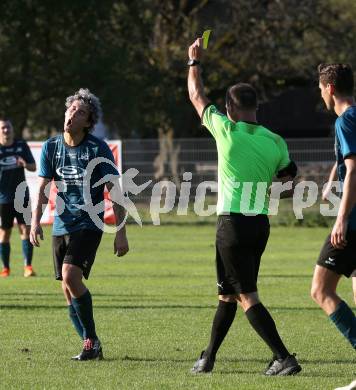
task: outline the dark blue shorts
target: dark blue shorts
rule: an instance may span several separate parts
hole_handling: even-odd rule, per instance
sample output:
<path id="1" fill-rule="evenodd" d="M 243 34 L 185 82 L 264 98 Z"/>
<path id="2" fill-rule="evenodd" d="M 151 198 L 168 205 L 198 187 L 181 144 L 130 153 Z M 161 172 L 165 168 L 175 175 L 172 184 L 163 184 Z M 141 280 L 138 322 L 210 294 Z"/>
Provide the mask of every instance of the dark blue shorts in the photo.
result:
<path id="1" fill-rule="evenodd" d="M 84 279 L 88 279 L 90 271 L 95 259 L 96 253 L 102 237 L 102 231 L 86 230 L 80 230 L 72 233 L 60 236 L 53 236 L 52 240 L 53 244 L 53 256 L 55 276 L 56 280 L 62 280 L 62 269 L 63 263 L 77 265 L 83 272 Z"/>
<path id="2" fill-rule="evenodd" d="M 25 222 L 24 215 L 16 210 L 14 206 L 14 202 L 10 202 L 12 203 L 0 204 L 0 227 L 3 229 L 10 229 L 12 228 L 14 223 L 14 219 L 16 219 L 17 223 L 20 224 L 26 224 Z M 25 203 L 24 207 L 27 207 L 28 203 L 28 199 Z M 29 222 L 31 218 L 30 210 L 29 211 Z"/>
<path id="3" fill-rule="evenodd" d="M 356 231 L 348 231 L 346 236 L 347 244 L 345 248 L 341 249 L 334 248 L 331 243 L 330 239 L 332 235 L 328 235 L 321 250 L 317 264 L 330 270 L 340 275 L 344 275 L 349 278 L 353 272 L 356 268 Z"/>

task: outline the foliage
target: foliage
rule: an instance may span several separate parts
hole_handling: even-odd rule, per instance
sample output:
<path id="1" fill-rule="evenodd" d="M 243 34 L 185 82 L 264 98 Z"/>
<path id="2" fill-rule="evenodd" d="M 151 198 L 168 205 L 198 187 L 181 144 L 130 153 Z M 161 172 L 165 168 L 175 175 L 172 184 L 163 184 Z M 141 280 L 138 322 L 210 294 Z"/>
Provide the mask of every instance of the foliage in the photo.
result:
<path id="1" fill-rule="evenodd" d="M 90 87 L 103 101 L 106 122 L 111 129 L 113 137 L 156 136 L 157 128 L 173 128 L 176 136 L 200 135 L 197 117 L 187 99 L 186 84 L 186 69 L 187 47 L 206 27 L 213 30 L 210 46 L 204 61 L 204 76 L 209 96 L 223 107 L 224 92 L 227 86 L 239 80 L 251 82 L 257 87 L 264 101 L 290 88 L 311 84 L 315 79 L 315 66 L 322 61 L 345 61 L 354 63 L 356 54 L 353 49 L 355 30 L 356 6 L 352 0 L 333 1 L 329 0 L 240 0 L 236 1 L 222 0 L 100 0 L 53 1 L 45 0 L 3 0 L 0 4 L 0 115 L 11 117 L 19 134 L 28 127 L 32 138 L 42 139 L 54 129 L 61 129 L 65 97 L 80 87 Z"/>

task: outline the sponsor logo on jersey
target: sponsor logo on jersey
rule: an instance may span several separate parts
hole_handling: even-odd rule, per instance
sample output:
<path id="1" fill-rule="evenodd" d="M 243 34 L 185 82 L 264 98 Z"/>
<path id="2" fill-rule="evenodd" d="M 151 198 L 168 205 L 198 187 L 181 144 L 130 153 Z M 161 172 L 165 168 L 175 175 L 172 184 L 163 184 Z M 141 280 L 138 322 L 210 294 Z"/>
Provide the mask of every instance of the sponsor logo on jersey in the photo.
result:
<path id="1" fill-rule="evenodd" d="M 9 157 L 5 157 L 1 159 L 0 160 L 0 165 L 3 166 L 10 166 L 17 165 L 17 160 L 15 156 L 7 156 Z"/>
<path id="2" fill-rule="evenodd" d="M 81 168 L 81 167 L 69 165 L 70 166 L 66 166 L 62 167 L 56 169 L 57 174 L 62 178 L 65 180 L 69 180 L 78 179 L 82 178 L 85 174 L 86 173 L 85 169 Z"/>
<path id="3" fill-rule="evenodd" d="M 89 161 L 89 154 L 87 151 L 86 153 L 82 153 L 82 156 L 81 154 L 80 159 L 87 161 Z"/>

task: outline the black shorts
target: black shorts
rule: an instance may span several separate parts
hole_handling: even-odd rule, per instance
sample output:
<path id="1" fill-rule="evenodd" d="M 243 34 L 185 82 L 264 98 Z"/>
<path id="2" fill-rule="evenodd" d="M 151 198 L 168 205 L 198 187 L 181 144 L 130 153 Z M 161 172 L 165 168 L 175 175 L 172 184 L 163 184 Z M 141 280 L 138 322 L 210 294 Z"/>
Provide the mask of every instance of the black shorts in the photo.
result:
<path id="1" fill-rule="evenodd" d="M 14 202 L 10 202 L 12 203 L 0 204 L 0 228 L 5 229 L 11 229 L 13 226 L 15 217 L 18 224 L 26 224 L 25 221 L 24 216 L 23 214 L 16 211 L 14 206 Z M 27 201 L 23 207 L 27 207 L 28 201 Z"/>
<path id="2" fill-rule="evenodd" d="M 331 243 L 330 239 L 331 235 L 328 235 L 321 250 L 317 264 L 330 270 L 340 275 L 344 275 L 349 278 L 350 276 L 356 268 L 356 231 L 348 231 L 346 236 L 347 244 L 345 248 L 341 249 L 334 248 Z"/>
<path id="3" fill-rule="evenodd" d="M 237 295 L 241 293 L 249 293 L 257 291 L 257 280 L 261 258 L 267 243 L 270 229 L 268 217 L 264 215 L 248 216 L 236 214 L 224 215 L 219 216 L 217 221 L 216 244 L 216 261 L 217 277 L 218 295 Z"/>
<path id="4" fill-rule="evenodd" d="M 102 232 L 91 230 L 80 230 L 72 233 L 60 236 L 53 236 L 53 256 L 55 276 L 56 280 L 62 280 L 62 269 L 63 263 L 75 265 L 82 269 L 84 278 L 88 279 L 90 271 L 95 259 L 96 253 L 102 237 Z"/>

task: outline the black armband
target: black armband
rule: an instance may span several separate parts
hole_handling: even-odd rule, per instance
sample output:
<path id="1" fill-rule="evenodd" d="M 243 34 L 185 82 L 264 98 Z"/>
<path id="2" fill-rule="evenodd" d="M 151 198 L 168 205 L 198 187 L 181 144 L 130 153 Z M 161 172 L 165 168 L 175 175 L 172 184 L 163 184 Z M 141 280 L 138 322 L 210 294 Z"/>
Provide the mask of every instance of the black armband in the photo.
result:
<path id="1" fill-rule="evenodd" d="M 277 178 L 281 178 L 286 176 L 290 176 L 293 178 L 295 178 L 297 174 L 298 169 L 297 166 L 294 161 L 291 161 L 288 166 L 280 170 L 277 174 Z"/>

